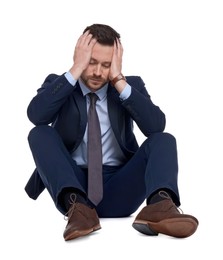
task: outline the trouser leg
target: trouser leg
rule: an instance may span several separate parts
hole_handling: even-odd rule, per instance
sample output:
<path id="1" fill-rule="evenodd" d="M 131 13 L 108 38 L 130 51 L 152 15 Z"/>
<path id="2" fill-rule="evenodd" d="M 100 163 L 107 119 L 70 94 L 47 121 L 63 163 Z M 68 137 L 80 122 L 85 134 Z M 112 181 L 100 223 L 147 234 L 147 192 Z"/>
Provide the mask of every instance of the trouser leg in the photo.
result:
<path id="1" fill-rule="evenodd" d="M 132 158 L 121 168 L 113 172 L 109 171 L 104 173 L 104 196 L 102 202 L 98 205 L 97 209 L 99 216 L 108 217 L 127 216 L 133 213 L 142 204 L 144 200 L 148 198 L 155 192 L 161 189 L 166 189 L 170 191 L 176 205 L 180 205 L 177 181 L 178 175 L 178 166 L 176 141 L 174 137 L 167 133 L 156 133 L 147 138 Z"/>
<path id="2" fill-rule="evenodd" d="M 72 187 L 79 190 L 85 194 L 86 188 L 86 176 L 81 169 L 81 168 L 76 165 L 68 151 L 62 141 L 59 135 L 55 129 L 49 126 L 37 126 L 32 129 L 29 134 L 28 139 L 31 151 L 39 174 L 45 186 L 49 192 L 57 208 L 64 214 L 65 209 L 59 204 L 58 197 L 61 191 L 65 188 Z"/>

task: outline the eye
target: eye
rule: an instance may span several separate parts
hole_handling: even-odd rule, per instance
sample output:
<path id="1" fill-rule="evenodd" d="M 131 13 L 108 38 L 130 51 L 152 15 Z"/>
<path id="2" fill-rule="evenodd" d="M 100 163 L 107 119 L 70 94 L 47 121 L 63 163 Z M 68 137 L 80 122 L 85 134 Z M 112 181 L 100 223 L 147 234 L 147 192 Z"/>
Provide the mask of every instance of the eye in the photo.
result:
<path id="1" fill-rule="evenodd" d="M 105 63 L 101 65 L 105 68 L 110 68 L 111 64 L 112 63 Z"/>
<path id="2" fill-rule="evenodd" d="M 90 60 L 89 64 L 94 65 L 98 63 L 94 60 Z"/>

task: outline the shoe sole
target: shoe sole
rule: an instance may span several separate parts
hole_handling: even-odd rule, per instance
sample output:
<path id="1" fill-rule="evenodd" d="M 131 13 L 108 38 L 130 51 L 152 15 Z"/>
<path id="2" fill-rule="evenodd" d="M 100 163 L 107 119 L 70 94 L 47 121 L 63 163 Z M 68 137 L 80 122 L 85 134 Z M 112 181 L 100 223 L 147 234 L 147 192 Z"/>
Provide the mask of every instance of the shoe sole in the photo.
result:
<path id="1" fill-rule="evenodd" d="M 147 221 L 141 220 L 135 220 L 133 224 L 131 225 L 138 231 L 146 235 L 155 236 L 159 234 L 160 233 L 170 236 L 180 238 L 185 238 L 190 236 L 196 231 L 198 224 L 196 221 L 190 218 L 174 218 L 170 219 L 166 219 L 156 223 L 154 222 Z"/>
<path id="2" fill-rule="evenodd" d="M 101 229 L 101 227 L 99 223 L 98 225 L 97 225 L 92 228 L 85 230 L 75 230 L 65 237 L 64 236 L 65 241 L 66 241 L 78 238 L 79 237 L 81 237 L 89 234 L 100 229 Z"/>

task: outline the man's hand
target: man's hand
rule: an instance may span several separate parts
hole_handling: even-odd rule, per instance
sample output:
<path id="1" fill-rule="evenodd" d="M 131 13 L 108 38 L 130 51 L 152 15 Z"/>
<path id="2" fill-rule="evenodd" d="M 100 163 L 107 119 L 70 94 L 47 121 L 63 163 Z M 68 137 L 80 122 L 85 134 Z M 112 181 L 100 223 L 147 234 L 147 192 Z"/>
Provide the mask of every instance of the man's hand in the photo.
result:
<path id="1" fill-rule="evenodd" d="M 111 81 L 115 78 L 122 73 L 122 64 L 123 48 L 119 39 L 117 39 L 117 41 L 115 45 L 114 46 L 113 55 L 110 69 L 109 78 Z M 125 87 L 126 85 L 126 80 L 123 78 L 122 80 L 118 80 L 115 84 L 114 86 L 119 93 L 121 93 Z"/>
<path id="2" fill-rule="evenodd" d="M 109 78 L 111 80 L 118 76 L 122 71 L 122 64 L 123 48 L 121 44 L 119 39 L 117 39 L 117 41 L 114 45 L 113 55 L 110 69 Z"/>
<path id="3" fill-rule="evenodd" d="M 70 70 L 71 73 L 76 80 L 79 78 L 82 73 L 87 67 L 89 64 L 91 58 L 92 50 L 97 40 L 91 37 L 93 36 L 87 31 L 88 32 L 86 32 L 80 36 L 76 44 L 74 53 L 73 58 L 73 65 Z"/>

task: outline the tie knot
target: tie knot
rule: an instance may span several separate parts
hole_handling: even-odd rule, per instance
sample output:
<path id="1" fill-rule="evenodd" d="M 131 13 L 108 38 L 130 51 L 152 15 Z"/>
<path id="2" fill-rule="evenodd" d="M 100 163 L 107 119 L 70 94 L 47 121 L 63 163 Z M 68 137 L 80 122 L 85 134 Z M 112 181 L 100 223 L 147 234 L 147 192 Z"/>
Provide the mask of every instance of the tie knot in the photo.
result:
<path id="1" fill-rule="evenodd" d="M 94 104 L 96 104 L 96 102 L 98 98 L 97 94 L 93 93 L 89 93 L 88 95 L 89 95 L 91 103 Z"/>

